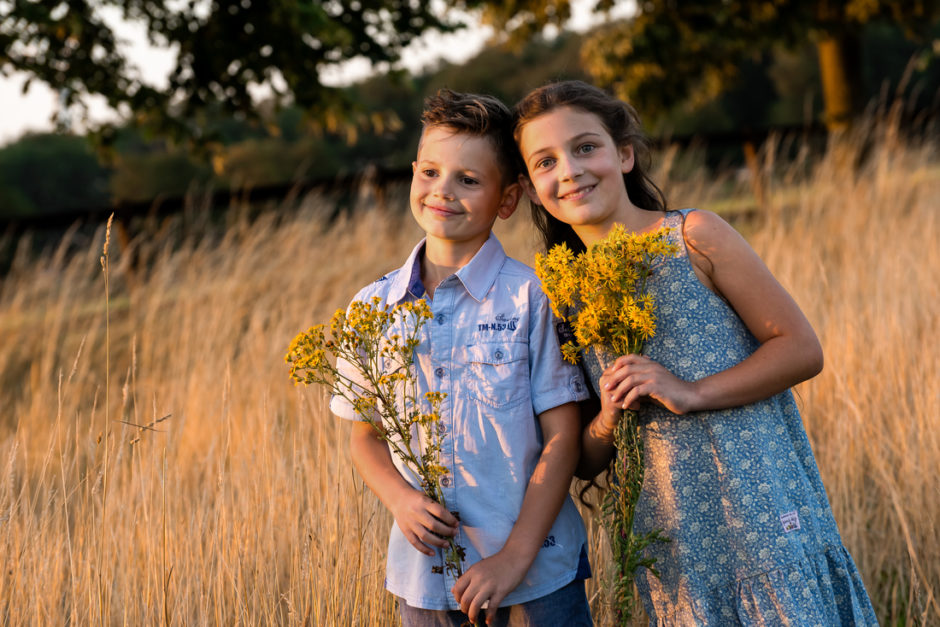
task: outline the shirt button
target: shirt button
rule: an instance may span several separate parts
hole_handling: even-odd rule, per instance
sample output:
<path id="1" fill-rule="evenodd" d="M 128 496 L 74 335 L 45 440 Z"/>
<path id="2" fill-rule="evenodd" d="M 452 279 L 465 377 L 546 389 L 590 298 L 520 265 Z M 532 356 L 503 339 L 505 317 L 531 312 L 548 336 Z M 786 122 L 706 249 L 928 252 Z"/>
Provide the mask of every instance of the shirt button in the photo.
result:
<path id="1" fill-rule="evenodd" d="M 438 435 L 443 436 L 446 434 L 446 428 L 443 424 L 439 424 L 438 423 L 437 428 Z"/>
<path id="2" fill-rule="evenodd" d="M 502 351 L 500 350 L 496 350 L 494 354 L 494 358 L 497 360 L 502 360 L 504 355 Z"/>
<path id="3" fill-rule="evenodd" d="M 446 316 L 443 314 L 439 314 L 436 316 L 436 320 L 439 325 L 444 325 Z"/>
<path id="4" fill-rule="evenodd" d="M 441 478 L 441 485 L 445 487 L 451 486 L 450 485 L 452 480 L 448 477 L 446 476 Z"/>
<path id="5" fill-rule="evenodd" d="M 443 367 L 437 367 L 439 368 L 435 369 L 434 374 L 439 378 L 443 378 L 445 373 L 445 371 Z"/>

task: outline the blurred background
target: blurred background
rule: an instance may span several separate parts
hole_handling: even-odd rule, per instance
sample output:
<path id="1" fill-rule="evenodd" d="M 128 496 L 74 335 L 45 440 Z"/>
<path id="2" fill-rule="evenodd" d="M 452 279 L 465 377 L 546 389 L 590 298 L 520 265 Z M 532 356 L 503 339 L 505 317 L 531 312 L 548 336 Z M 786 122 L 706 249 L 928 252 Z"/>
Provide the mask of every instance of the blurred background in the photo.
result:
<path id="1" fill-rule="evenodd" d="M 347 453 L 348 425 L 329 414 L 325 389 L 292 387 L 283 358 L 292 337 L 346 305 L 359 288 L 398 266 L 422 235 L 408 212 L 408 188 L 423 99 L 440 87 L 495 94 L 511 105 L 528 90 L 552 79 L 580 78 L 605 87 L 637 106 L 653 145 L 651 174 L 673 207 L 694 206 L 718 212 L 743 234 L 804 311 L 824 345 L 824 372 L 796 388 L 800 409 L 845 544 L 856 561 L 883 626 L 940 625 L 940 297 L 940 0 L 648 0 L 516 0 L 511 2 L 384 0 L 0 0 L 0 564 L 0 623 L 7 625 L 397 625 L 397 612 L 382 584 L 390 516 L 358 478 Z M 610 548 L 592 510 L 584 507 L 594 577 L 587 584 L 597 625 L 612 625 Z M 495 228 L 508 253 L 530 265 L 539 245 L 525 206 Z"/>
<path id="2" fill-rule="evenodd" d="M 608 88 L 637 106 L 649 134 L 661 144 L 704 145 L 706 166 L 746 165 L 746 157 L 771 133 L 805 132 L 825 140 L 826 130 L 843 129 L 874 108 L 904 102 L 902 129 L 915 133 L 932 132 L 940 106 L 940 9 L 937 2 L 896 0 L 733 2 L 718 0 L 690 3 L 595 0 L 450 1 L 414 2 L 405 0 L 308 2 L 235 0 L 173 1 L 114 0 L 50 1 L 0 1 L 0 98 L 0 220 L 31 219 L 30 224 L 67 225 L 79 212 L 123 206 L 124 217 L 164 203 L 172 211 L 187 193 L 208 193 L 227 206 L 231 195 L 255 189 L 255 199 L 283 197 L 289 190 L 368 176 L 380 180 L 406 177 L 417 139 L 422 98 L 440 87 L 495 94 L 511 105 L 528 90 L 552 79 L 580 78 Z"/>

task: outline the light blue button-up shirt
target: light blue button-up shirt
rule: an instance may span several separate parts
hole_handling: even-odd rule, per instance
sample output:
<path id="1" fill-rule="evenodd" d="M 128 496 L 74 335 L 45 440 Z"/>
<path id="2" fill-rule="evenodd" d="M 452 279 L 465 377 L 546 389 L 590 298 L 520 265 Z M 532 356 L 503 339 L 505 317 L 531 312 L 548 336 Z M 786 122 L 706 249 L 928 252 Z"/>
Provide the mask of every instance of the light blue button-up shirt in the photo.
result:
<path id="1" fill-rule="evenodd" d="M 553 315 L 533 270 L 508 256 L 492 234 L 471 261 L 436 287 L 430 307 L 434 317 L 424 325 L 415 357 L 419 395 L 433 390 L 446 393 L 440 412 L 444 435 L 440 459 L 450 472 L 441 481 L 448 509 L 459 513 L 458 543 L 466 549 L 464 571 L 474 563 L 501 550 L 519 514 L 528 483 L 544 445 L 537 415 L 559 405 L 588 398 L 580 369 L 562 361 Z M 503 607 L 540 598 L 587 574 L 584 524 L 569 495 L 523 582 L 503 600 Z M 423 555 L 410 545 L 395 523 L 390 533 L 385 587 L 414 607 L 430 609 L 459 609 L 450 591 L 455 581 L 450 573 L 433 572 L 444 564 L 440 550 L 434 557 Z M 354 299 L 368 300 L 375 296 L 390 304 L 426 297 L 420 274 L 423 240 L 413 251 L 404 266 L 361 290 Z M 345 399 L 334 395 L 330 410 L 345 419 L 361 419 Z M 392 458 L 399 471 L 416 489 L 421 489 L 413 475 L 393 453 Z"/>

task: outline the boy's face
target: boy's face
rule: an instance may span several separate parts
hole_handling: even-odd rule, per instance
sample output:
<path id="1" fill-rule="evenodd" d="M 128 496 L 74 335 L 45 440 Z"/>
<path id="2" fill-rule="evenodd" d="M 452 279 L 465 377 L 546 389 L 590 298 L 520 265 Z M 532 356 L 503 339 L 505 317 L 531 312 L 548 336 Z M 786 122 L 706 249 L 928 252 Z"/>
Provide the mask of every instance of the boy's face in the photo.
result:
<path id="1" fill-rule="evenodd" d="M 432 126 L 424 129 L 413 168 L 410 202 L 414 217 L 433 245 L 444 244 L 472 254 L 485 242 L 497 217 L 508 218 L 515 209 L 521 193 L 518 184 L 505 185 L 494 148 L 489 139 L 458 132 L 442 126 Z"/>

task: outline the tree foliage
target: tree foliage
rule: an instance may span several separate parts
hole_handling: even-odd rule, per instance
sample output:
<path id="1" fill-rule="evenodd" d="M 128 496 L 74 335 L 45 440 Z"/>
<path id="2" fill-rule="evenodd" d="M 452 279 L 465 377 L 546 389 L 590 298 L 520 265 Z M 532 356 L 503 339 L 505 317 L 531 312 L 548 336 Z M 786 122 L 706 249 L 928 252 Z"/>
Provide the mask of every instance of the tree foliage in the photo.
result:
<path id="1" fill-rule="evenodd" d="M 366 59 L 379 69 L 396 69 L 402 48 L 430 30 L 449 31 L 463 26 L 452 9 L 472 12 L 510 42 L 525 42 L 548 26 L 561 29 L 571 16 L 572 0 L 443 0 L 439 2 L 396 0 L 10 0 L 0 2 L 0 73 L 20 71 L 59 90 L 68 106 L 96 94 L 137 124 L 167 138 L 195 138 L 203 144 L 219 139 L 210 121 L 223 114 L 258 119 L 258 94 L 266 94 L 277 106 L 293 105 L 319 128 L 385 130 L 396 118 L 383 108 L 369 109 L 340 89 L 325 86 L 319 77 L 326 68 L 354 58 Z M 635 18 L 611 23 L 590 36 L 581 51 L 592 79 L 636 103 L 647 116 L 667 110 L 677 102 L 707 103 L 741 78 L 741 68 L 759 61 L 772 46 L 816 43 L 829 120 L 834 121 L 858 110 L 857 40 L 861 27 L 878 19 L 902 25 L 909 36 L 918 37 L 940 17 L 940 0 L 702 0 L 694 2 L 647 0 L 638 3 Z M 142 25 L 152 45 L 171 50 L 176 61 L 165 84 L 148 84 L 127 56 L 114 27 L 121 19 Z M 596 11 L 608 11 L 623 0 L 593 0 L 589 5 Z"/>
<path id="2" fill-rule="evenodd" d="M 319 73 L 326 67 L 360 56 L 377 65 L 395 66 L 402 48 L 429 29 L 450 30 L 459 24 L 436 12 L 431 3 L 408 0 L 90 0 L 64 0 L 57 2 L 10 0 L 0 4 L 0 72 L 21 71 L 64 92 L 68 105 L 90 94 L 103 96 L 112 108 L 133 113 L 135 120 L 165 135 L 199 138 L 204 129 L 200 123 L 208 109 L 218 108 L 225 112 L 251 116 L 257 113 L 251 90 L 258 88 L 269 91 L 279 103 L 291 102 L 307 112 L 310 118 L 332 128 L 361 115 L 339 90 L 323 86 Z M 112 25 L 121 19 L 143 24 L 151 44 L 175 51 L 176 61 L 165 86 L 146 85 L 120 45 Z"/>
<path id="3" fill-rule="evenodd" d="M 740 68 L 758 60 L 775 46 L 795 47 L 812 42 L 817 48 L 823 92 L 826 103 L 826 121 L 833 127 L 844 123 L 859 110 L 859 37 L 865 24 L 882 21 L 901 25 L 909 38 L 922 38 L 940 17 L 940 0 L 848 0 L 840 3 L 827 0 L 703 0 L 680 2 L 673 0 L 645 0 L 637 3 L 637 14 L 631 19 L 614 22 L 599 30 L 583 47 L 584 61 L 595 82 L 634 102 L 647 115 L 668 110 L 677 102 L 705 103 L 713 99 L 740 78 Z M 499 26 L 524 33 L 553 24 L 570 13 L 570 0 L 522 0 L 509 3 L 486 3 L 483 15 Z M 601 0 L 594 2 L 595 10 L 605 10 L 616 2 Z"/>
<path id="4" fill-rule="evenodd" d="M 0 213 L 4 217 L 39 215 L 104 205 L 110 200 L 108 186 L 109 172 L 101 165 L 85 138 L 68 135 L 37 134 L 25 136 L 16 143 L 0 148 Z"/>

